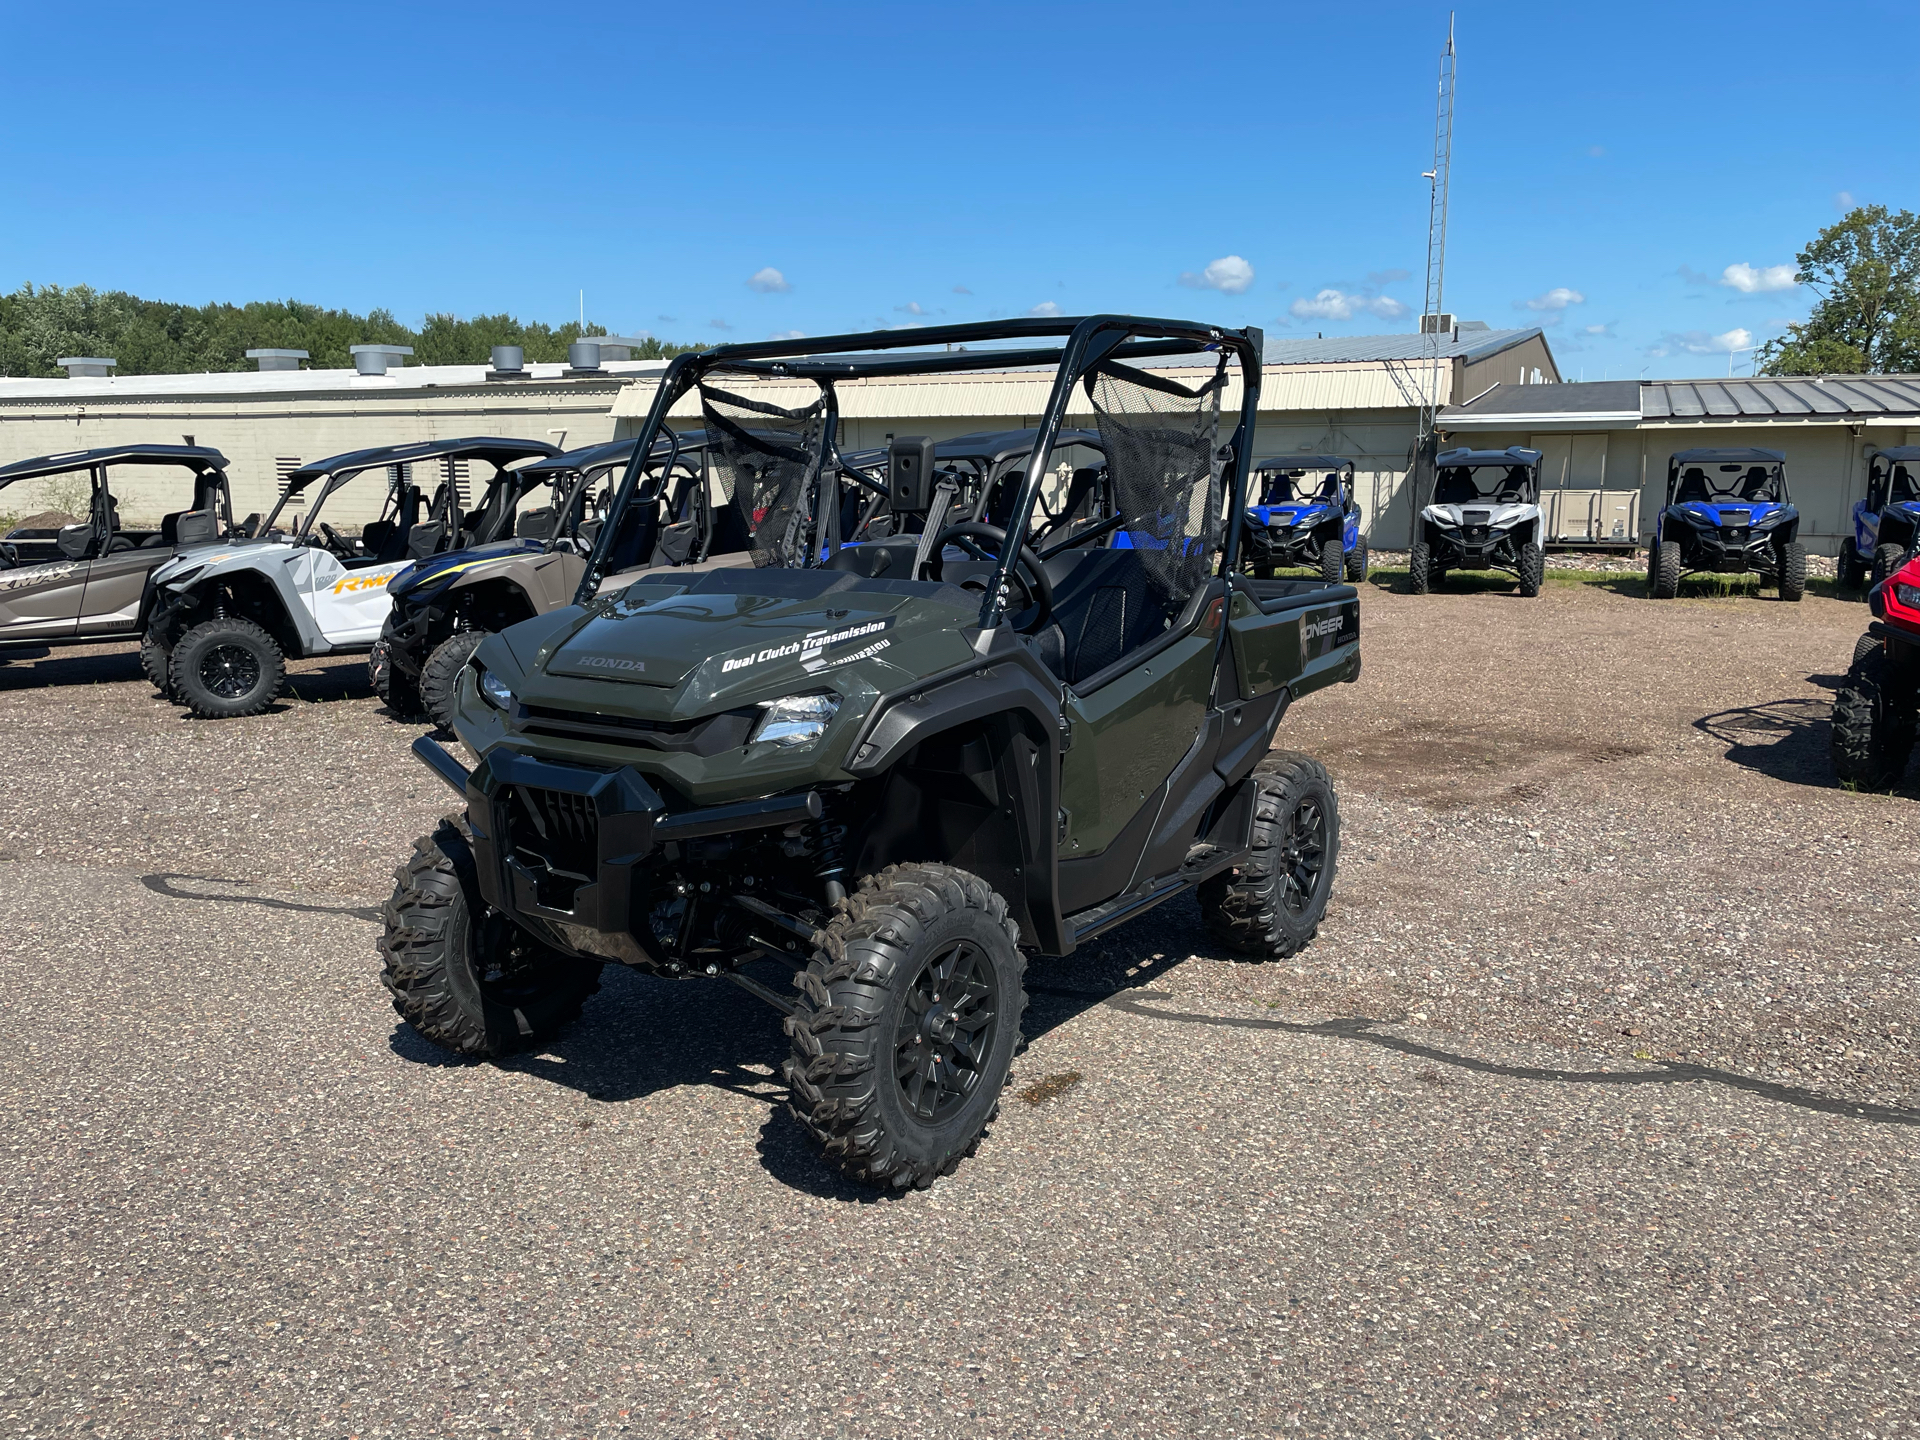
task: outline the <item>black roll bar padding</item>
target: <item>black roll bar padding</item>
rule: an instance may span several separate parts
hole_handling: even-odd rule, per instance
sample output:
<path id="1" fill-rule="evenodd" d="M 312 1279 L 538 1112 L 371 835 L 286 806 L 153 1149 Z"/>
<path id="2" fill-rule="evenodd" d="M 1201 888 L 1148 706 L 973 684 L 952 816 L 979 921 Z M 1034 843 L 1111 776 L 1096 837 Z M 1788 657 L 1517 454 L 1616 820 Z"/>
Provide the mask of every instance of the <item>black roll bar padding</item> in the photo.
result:
<path id="1" fill-rule="evenodd" d="M 436 775 L 464 798 L 471 775 L 458 761 L 428 737 L 422 734 L 412 742 L 411 751 L 419 759 Z"/>

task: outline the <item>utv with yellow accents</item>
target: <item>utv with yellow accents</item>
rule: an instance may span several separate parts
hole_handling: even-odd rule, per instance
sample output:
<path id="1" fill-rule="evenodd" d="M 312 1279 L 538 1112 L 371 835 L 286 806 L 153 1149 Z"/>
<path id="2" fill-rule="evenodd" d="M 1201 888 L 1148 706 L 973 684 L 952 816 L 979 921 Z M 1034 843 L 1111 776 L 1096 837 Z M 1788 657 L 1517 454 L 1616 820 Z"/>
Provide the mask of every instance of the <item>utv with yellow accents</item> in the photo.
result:
<path id="1" fill-rule="evenodd" d="M 292 470 L 271 515 L 247 537 L 183 550 L 153 572 L 143 653 L 165 692 L 200 718 L 231 718 L 261 713 L 281 692 L 286 657 L 364 653 L 372 647 L 388 614 L 387 582 L 419 558 L 492 539 L 513 522 L 520 483 L 513 467 L 557 452 L 544 442 L 489 437 L 388 446 L 343 454 Z M 378 518 L 352 535 L 319 518 L 328 501 L 346 487 L 385 483 L 385 495 Z M 476 462 L 492 467 L 480 503 L 469 510 L 462 501 L 469 469 Z M 415 469 L 441 472 L 436 492 L 427 500 Z M 305 499 L 305 513 L 291 513 Z"/>
<path id="2" fill-rule="evenodd" d="M 1190 894 L 1220 944 L 1257 959 L 1289 956 L 1313 940 L 1335 878 L 1340 820 L 1328 775 L 1314 760 L 1270 748 L 1292 701 L 1359 674 L 1357 590 L 1339 582 L 1252 579 L 1238 565 L 1261 371 L 1261 333 L 1176 321 L 1098 315 L 740 345 L 677 357 L 667 369 L 635 451 L 648 455 L 683 398 L 696 400 L 728 501 L 756 520 L 752 568 L 650 568 L 645 466 L 630 462 L 570 605 L 485 638 L 461 673 L 451 724 L 472 768 L 424 736 L 413 750 L 460 795 L 462 810 L 417 842 L 385 910 L 384 979 L 399 1015 L 425 1037 L 462 1054 L 490 1057 L 549 1042 L 580 1010 L 608 962 L 671 978 L 722 977 L 785 1013 L 791 1108 L 836 1165 L 876 1187 L 926 1186 L 974 1152 L 995 1115 L 1022 1037 L 1029 957 L 1061 955 L 1154 907 Z M 840 385 L 871 378 L 1044 366 L 1054 371 L 1049 399 L 1005 517 L 911 527 L 914 515 L 950 513 L 934 439 L 895 437 L 887 459 L 889 500 L 906 533 L 844 544 L 832 488 Z M 1068 411 L 1091 409 L 1106 462 L 1104 516 L 1053 526 L 1073 479 L 1055 467 Z M 1220 413 L 1229 396 L 1238 416 L 1223 440 Z"/>

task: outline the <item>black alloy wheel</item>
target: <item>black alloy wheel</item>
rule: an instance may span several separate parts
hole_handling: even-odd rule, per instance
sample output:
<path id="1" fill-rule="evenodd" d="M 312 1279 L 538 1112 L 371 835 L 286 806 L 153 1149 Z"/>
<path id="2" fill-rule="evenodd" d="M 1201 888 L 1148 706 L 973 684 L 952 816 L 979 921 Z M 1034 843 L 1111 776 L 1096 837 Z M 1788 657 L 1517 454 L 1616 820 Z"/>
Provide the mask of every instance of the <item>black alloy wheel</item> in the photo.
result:
<path id="1" fill-rule="evenodd" d="M 1318 796 L 1311 792 L 1301 796 L 1287 819 L 1279 848 L 1278 860 L 1281 877 L 1281 903 L 1293 915 L 1303 915 L 1314 905 L 1320 875 L 1325 863 L 1327 847 L 1327 816 Z"/>
<path id="2" fill-rule="evenodd" d="M 248 648 L 233 644 L 220 644 L 207 649 L 199 656 L 198 677 L 202 686 L 208 693 L 224 701 L 235 701 L 251 693 L 259 683 L 261 673 L 258 657 Z"/>
<path id="3" fill-rule="evenodd" d="M 979 947 L 960 939 L 932 957 L 910 985 L 894 1036 L 895 1077 L 905 1109 L 922 1123 L 937 1124 L 949 1118 L 977 1089 L 998 1037 L 999 995 L 992 965 Z"/>

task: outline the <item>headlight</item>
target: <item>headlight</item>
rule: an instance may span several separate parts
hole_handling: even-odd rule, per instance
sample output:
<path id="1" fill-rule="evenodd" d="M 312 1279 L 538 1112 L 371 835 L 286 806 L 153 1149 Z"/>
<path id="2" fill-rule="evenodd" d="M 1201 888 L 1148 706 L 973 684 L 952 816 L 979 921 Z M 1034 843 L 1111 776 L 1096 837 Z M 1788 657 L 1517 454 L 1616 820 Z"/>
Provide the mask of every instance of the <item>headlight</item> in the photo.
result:
<path id="1" fill-rule="evenodd" d="M 764 712 L 747 743 L 766 742 L 785 748 L 793 748 L 812 744 L 820 738 L 840 706 L 840 698 L 831 691 L 785 697 L 760 704 Z"/>
<path id="2" fill-rule="evenodd" d="M 1751 521 L 1753 528 L 1765 528 L 1773 526 L 1781 522 L 1785 518 L 1784 511 L 1772 511 Z"/>
<path id="3" fill-rule="evenodd" d="M 514 704 L 514 696 L 509 686 L 498 677 L 489 671 L 482 670 L 479 675 L 478 685 L 479 692 L 484 700 L 495 708 L 504 711 L 511 711 Z"/>
<path id="4" fill-rule="evenodd" d="M 1920 588 L 1906 583 L 1896 583 L 1893 588 L 1897 601 L 1903 606 L 1910 609 L 1920 610 Z"/>
<path id="5" fill-rule="evenodd" d="M 1716 523 L 1713 516 L 1707 512 L 1698 510 L 1689 509 L 1684 512 L 1688 518 L 1697 522 L 1710 525 Z"/>

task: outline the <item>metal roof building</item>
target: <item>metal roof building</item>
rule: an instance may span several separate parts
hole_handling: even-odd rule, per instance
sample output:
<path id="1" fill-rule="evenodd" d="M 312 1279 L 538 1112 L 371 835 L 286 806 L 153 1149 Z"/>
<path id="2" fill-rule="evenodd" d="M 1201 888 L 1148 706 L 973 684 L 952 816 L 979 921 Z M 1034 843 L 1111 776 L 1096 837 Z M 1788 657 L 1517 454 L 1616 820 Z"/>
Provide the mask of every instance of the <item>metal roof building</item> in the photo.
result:
<path id="1" fill-rule="evenodd" d="M 1639 490 L 1643 532 L 1664 502 L 1666 460 L 1674 451 L 1699 446 L 1765 446 L 1786 453 L 1789 488 L 1804 518 L 1802 532 L 1810 548 L 1832 553 L 1851 526 L 1851 506 L 1863 494 L 1868 450 L 1920 442 L 1920 376 L 1830 376 L 1603 382 L 1527 388 L 1498 385 L 1440 413 L 1441 431 L 1477 446 L 1522 443 L 1544 452 L 1544 483 L 1573 489 Z"/>

